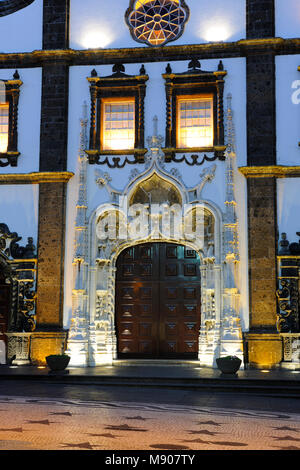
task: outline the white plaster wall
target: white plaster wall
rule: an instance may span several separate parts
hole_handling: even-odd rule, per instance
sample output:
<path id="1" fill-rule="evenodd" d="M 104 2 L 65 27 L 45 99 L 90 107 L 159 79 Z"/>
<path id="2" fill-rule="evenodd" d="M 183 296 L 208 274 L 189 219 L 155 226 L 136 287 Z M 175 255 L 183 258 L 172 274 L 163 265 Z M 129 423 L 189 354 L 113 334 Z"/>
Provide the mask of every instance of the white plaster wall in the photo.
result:
<path id="1" fill-rule="evenodd" d="M 289 178 L 285 179 L 277 179 L 277 201 L 278 223 L 279 237 L 281 233 L 285 232 L 290 243 L 299 241 L 296 232 L 300 232 L 300 201 L 299 197 L 300 183 L 300 178 Z"/>
<path id="2" fill-rule="evenodd" d="M 10 53 L 11 52 L 30 52 L 42 49 L 43 10 L 43 0 L 35 0 L 31 5 L 12 14 L 0 18 L 0 52 Z"/>
<path id="3" fill-rule="evenodd" d="M 239 287 L 241 296 L 240 301 L 241 327 L 243 331 L 249 331 L 249 291 L 248 268 L 248 227 L 247 194 L 247 181 L 245 177 L 238 172 L 235 173 L 235 196 L 237 203 L 236 211 L 237 215 L 238 223 L 239 251 L 240 256 L 239 271 Z"/>
<path id="4" fill-rule="evenodd" d="M 18 167 L 13 167 L 9 166 L 5 167 L 0 167 L 0 173 L 25 173 L 39 171 L 40 130 L 41 108 L 42 68 L 36 68 L 34 69 L 18 69 L 23 84 L 20 89 L 20 95 L 18 111 L 18 149 L 21 154 L 18 160 Z M 0 79 L 6 80 L 12 79 L 15 69 L 2 69 L 0 72 Z"/>
<path id="5" fill-rule="evenodd" d="M 300 165 L 300 147 L 297 145 L 300 140 L 300 72 L 296 70 L 300 64 L 300 55 L 289 55 L 285 56 L 276 57 L 276 114 L 277 136 L 277 163 L 280 165 Z"/>
<path id="6" fill-rule="evenodd" d="M 133 40 L 124 19 L 125 13 L 129 5 L 129 0 L 94 0 L 72 0 L 71 4 L 70 25 L 70 47 L 76 49 L 103 48 L 144 47 L 149 47 Z M 171 45 L 202 43 L 213 41 L 236 41 L 246 37 L 246 0 L 213 0 L 209 2 L 201 0 L 186 0 L 190 10 L 190 18 L 186 25 L 184 34 L 176 41 L 169 43 Z"/>
<path id="7" fill-rule="evenodd" d="M 0 222 L 6 224 L 11 232 L 17 232 L 23 239 L 18 243 L 22 246 L 26 246 L 28 237 L 33 237 L 35 246 L 37 246 L 38 224 L 38 185 L 29 185 L 0 185 Z"/>
<path id="8" fill-rule="evenodd" d="M 300 37 L 300 5 L 299 0 L 275 0 L 275 19 L 276 23 L 275 34 L 278 37 L 289 38 Z"/>
<path id="9" fill-rule="evenodd" d="M 225 95 L 232 93 L 232 106 L 236 132 L 237 166 L 246 166 L 246 68 L 245 59 L 227 59 L 222 61 L 228 74 L 225 81 Z M 70 67 L 69 122 L 68 170 L 77 173 L 77 165 L 80 131 L 80 119 L 83 114 L 83 101 L 87 102 L 89 118 L 90 106 L 89 84 L 85 77 L 90 76 L 93 65 L 80 67 Z M 149 78 L 145 102 L 145 137 L 153 135 L 153 116 L 158 115 L 158 133 L 164 136 L 166 121 L 165 90 L 163 76 L 167 63 L 146 63 L 145 67 Z M 221 210 L 225 210 L 225 162 L 207 162 L 199 167 L 190 167 L 185 164 L 173 164 L 165 165 L 168 171 L 175 167 L 180 171 L 184 182 L 188 187 L 192 187 L 199 183 L 201 172 L 216 163 L 217 167 L 216 176 L 213 182 L 205 186 L 201 197 L 217 204 Z M 68 185 L 66 250 L 65 265 L 65 322 L 67 326 L 71 314 L 72 300 L 72 265 L 74 234 L 74 226 L 78 179 L 77 174 Z M 247 212 L 246 199 L 246 183 L 243 177 L 238 174 L 236 188 L 239 201 L 238 214 L 240 221 L 241 280 L 243 304 L 243 325 L 247 328 L 248 310 L 248 297 L 247 235 L 246 216 Z M 106 166 L 88 165 L 88 217 L 101 204 L 108 201 L 108 195 L 106 189 L 100 189 L 95 183 L 95 170 L 100 170 L 110 174 L 112 187 L 122 190 L 128 184 L 130 175 L 133 167 L 128 165 L 124 168 L 111 170 Z M 171 62 L 172 69 L 176 74 L 187 70 L 188 61 Z M 208 60 L 200 62 L 203 70 L 216 70 L 220 60 Z M 96 66 L 99 77 L 112 74 L 112 66 Z M 135 74 L 139 72 L 140 64 L 126 65 L 126 73 Z M 224 99 L 225 115 L 228 101 Z M 145 165 L 141 165 L 138 169 L 143 169 Z"/>

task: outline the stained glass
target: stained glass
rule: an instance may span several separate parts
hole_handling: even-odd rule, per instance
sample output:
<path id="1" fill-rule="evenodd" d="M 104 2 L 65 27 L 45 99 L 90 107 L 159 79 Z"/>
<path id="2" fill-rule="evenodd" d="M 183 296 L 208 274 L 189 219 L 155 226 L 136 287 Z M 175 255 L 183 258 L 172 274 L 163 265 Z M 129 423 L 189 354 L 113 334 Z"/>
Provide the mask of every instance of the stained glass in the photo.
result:
<path id="1" fill-rule="evenodd" d="M 134 3 L 134 7 L 129 14 L 127 19 L 132 35 L 137 41 L 156 46 L 163 45 L 168 42 L 176 39 L 182 34 L 185 22 L 187 21 L 189 15 L 189 11 L 183 0 L 138 0 Z"/>

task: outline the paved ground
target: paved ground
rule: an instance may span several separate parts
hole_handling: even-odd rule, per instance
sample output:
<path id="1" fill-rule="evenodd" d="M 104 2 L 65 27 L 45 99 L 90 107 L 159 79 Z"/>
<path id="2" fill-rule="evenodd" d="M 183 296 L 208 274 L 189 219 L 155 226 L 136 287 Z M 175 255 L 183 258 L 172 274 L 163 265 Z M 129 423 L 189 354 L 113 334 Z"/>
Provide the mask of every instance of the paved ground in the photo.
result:
<path id="1" fill-rule="evenodd" d="M 180 390 L 126 387 L 105 387 L 98 385 L 67 385 L 34 383 L 2 380 L 0 384 L 0 450 L 146 450 L 150 451 L 169 450 L 197 451 L 202 450 L 300 450 L 300 400 L 285 398 Z"/>

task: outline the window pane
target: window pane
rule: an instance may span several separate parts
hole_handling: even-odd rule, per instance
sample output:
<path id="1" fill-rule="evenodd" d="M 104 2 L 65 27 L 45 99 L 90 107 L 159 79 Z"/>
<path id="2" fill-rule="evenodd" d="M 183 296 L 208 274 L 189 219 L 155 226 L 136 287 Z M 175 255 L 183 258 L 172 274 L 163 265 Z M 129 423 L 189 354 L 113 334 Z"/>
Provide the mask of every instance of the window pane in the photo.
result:
<path id="1" fill-rule="evenodd" d="M 104 114 L 103 119 L 103 150 L 133 149 L 134 147 L 135 136 L 134 115 L 134 100 L 129 101 L 113 102 L 104 102 L 103 111 Z"/>
<path id="2" fill-rule="evenodd" d="M 213 102 L 212 98 L 202 98 L 194 99 L 180 100 L 178 108 L 178 118 L 179 122 L 178 131 L 178 146 L 182 148 L 203 147 L 209 147 L 213 146 Z"/>
<path id="3" fill-rule="evenodd" d="M 8 137 L 9 117 L 9 105 L 10 104 L 6 103 L 4 104 L 0 104 L 0 152 L 3 153 L 7 152 L 8 142 Z"/>

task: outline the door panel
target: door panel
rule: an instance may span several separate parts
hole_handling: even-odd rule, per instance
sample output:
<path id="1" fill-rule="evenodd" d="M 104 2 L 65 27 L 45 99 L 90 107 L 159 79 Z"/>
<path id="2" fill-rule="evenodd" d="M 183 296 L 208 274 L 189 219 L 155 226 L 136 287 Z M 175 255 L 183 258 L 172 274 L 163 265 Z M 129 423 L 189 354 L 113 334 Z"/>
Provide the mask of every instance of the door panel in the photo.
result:
<path id="1" fill-rule="evenodd" d="M 180 358 L 197 357 L 200 322 L 200 265 L 199 258 L 195 251 L 183 246 L 163 243 L 154 243 L 132 247 L 122 252 L 117 262 L 116 305 L 116 323 L 118 343 L 118 356 L 130 358 Z"/>

